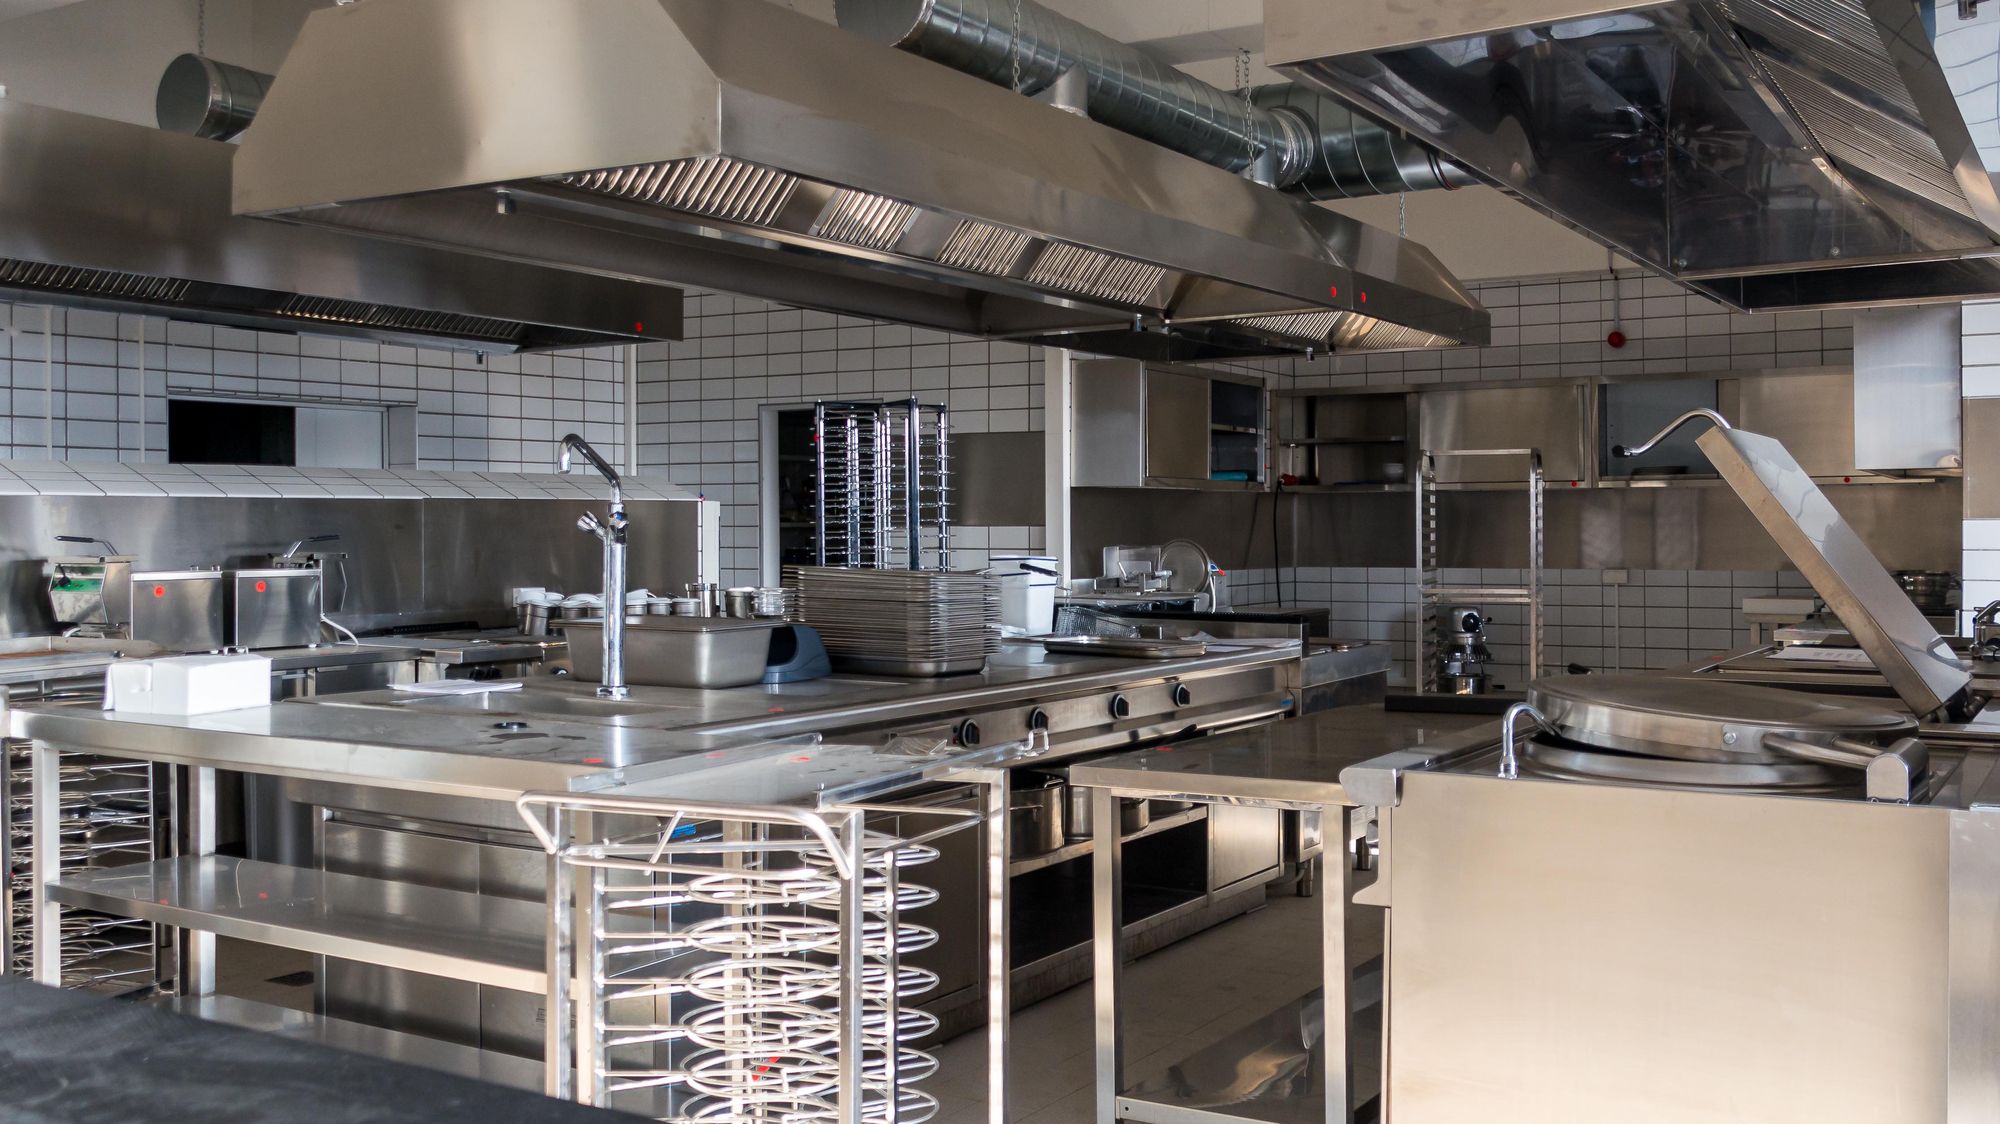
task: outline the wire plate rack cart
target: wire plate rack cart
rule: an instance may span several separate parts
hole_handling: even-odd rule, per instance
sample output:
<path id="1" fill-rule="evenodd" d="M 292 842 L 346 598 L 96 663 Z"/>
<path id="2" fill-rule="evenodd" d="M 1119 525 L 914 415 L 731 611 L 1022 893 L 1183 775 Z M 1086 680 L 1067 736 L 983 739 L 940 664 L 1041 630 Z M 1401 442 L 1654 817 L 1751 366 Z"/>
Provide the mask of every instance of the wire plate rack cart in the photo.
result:
<path id="1" fill-rule="evenodd" d="M 1544 472 L 1539 448 L 1514 449 L 1424 450 L 1419 454 L 1414 482 L 1416 579 L 1413 598 L 1413 685 L 1417 694 L 1438 692 L 1439 648 L 1436 622 L 1439 609 L 1450 604 L 1525 606 L 1526 679 L 1538 678 L 1544 663 L 1544 545 L 1545 539 Z M 1441 579 L 1437 468 L 1440 460 L 1470 458 L 1519 458 L 1527 464 L 1528 562 L 1523 585 L 1447 585 Z"/>
<path id="2" fill-rule="evenodd" d="M 756 1124 L 922 1124 L 938 1115 L 939 1101 L 921 1086 L 939 1068 L 935 1058 L 914 1045 L 938 1029 L 938 1019 L 911 1004 L 938 984 L 937 975 L 902 959 L 936 942 L 938 933 L 905 917 L 939 898 L 921 879 L 944 835 L 983 827 L 989 892 L 988 1000 L 990 1121 L 1004 1122 L 1006 791 L 1004 770 L 955 766 L 944 781 L 974 789 L 978 798 L 944 804 L 868 802 L 852 784 L 830 799 L 768 803 L 621 794 L 527 793 L 518 809 L 552 858 L 548 1058 L 576 1061 L 550 1065 L 551 1094 L 682 1124 L 752 1122 Z"/>
<path id="3" fill-rule="evenodd" d="M 944 405 L 927 405 L 914 398 L 898 402 L 819 402 L 815 408 L 817 564 L 821 566 L 946 570 L 950 569 L 950 491 L 949 412 Z"/>

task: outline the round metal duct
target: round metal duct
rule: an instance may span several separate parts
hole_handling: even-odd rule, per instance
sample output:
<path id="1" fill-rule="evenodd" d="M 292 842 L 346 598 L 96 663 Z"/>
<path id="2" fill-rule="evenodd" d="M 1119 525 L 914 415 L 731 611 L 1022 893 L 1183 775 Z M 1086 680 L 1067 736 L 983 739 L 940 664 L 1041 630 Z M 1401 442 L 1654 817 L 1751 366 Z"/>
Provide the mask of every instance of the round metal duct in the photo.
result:
<path id="1" fill-rule="evenodd" d="M 252 122 L 272 82 L 273 76 L 187 52 L 175 58 L 162 75 L 156 94 L 156 119 L 161 130 L 225 141 L 238 137 Z"/>

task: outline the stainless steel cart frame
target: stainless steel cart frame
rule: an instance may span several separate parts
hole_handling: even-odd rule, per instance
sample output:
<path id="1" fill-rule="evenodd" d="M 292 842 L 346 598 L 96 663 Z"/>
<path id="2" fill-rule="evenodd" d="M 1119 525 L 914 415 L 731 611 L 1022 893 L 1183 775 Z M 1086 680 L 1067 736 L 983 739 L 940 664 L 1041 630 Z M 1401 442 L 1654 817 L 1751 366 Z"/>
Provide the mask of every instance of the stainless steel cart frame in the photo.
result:
<path id="1" fill-rule="evenodd" d="M 925 971 L 900 964 L 900 954 L 922 946 L 924 928 L 899 921 L 901 911 L 934 901 L 935 894 L 905 877 L 904 870 L 936 856 L 928 844 L 961 830 L 983 830 L 988 932 L 988 1120 L 1004 1124 L 1008 1017 L 1006 780 L 1003 769 L 977 769 L 949 777 L 980 792 L 978 810 L 861 803 L 814 808 L 607 795 L 529 793 L 516 805 L 550 856 L 546 1089 L 552 1096 L 609 1106 L 621 1094 L 679 1090 L 671 1118 L 762 1121 L 921 1122 L 938 1114 L 938 1103 L 914 1085 L 936 1069 L 935 1059 L 904 1044 L 935 1029 L 936 1019 L 901 1003 L 924 988 Z M 869 830 L 870 813 L 942 818 L 943 826 L 902 838 Z M 614 1002 L 655 997 L 667 1005 L 654 1023 L 613 1016 Z M 712 911 L 705 920 L 658 923 L 663 911 L 690 905 Z M 653 1060 L 636 1066 L 613 1055 L 636 1046 Z M 684 1041 L 701 1050 L 667 1061 L 666 1047 Z M 636 819 L 645 827 L 611 832 L 602 825 Z M 710 1001 L 698 1009 L 674 1006 L 682 995 Z M 689 970 L 685 961 L 713 955 Z M 685 951 L 681 967 L 665 967 Z"/>
<path id="2" fill-rule="evenodd" d="M 1114 762 L 1101 767 L 1101 776 L 1089 764 L 1071 766 L 1071 784 L 1089 788 L 1093 805 L 1093 923 L 1096 1120 L 1101 1124 L 1123 1120 L 1165 1124 L 1221 1124 L 1262 1118 L 1166 1104 L 1130 1095 L 1124 1065 L 1121 1013 L 1123 998 L 1123 877 L 1118 800 L 1130 796 L 1307 812 L 1321 815 L 1328 843 L 1323 860 L 1322 919 L 1323 1069 L 1324 1121 L 1351 1122 L 1353 966 L 1347 960 L 1348 909 L 1354 888 L 1354 866 L 1346 851 L 1355 822 L 1355 807 L 1303 791 L 1296 797 L 1254 792 L 1247 785 L 1230 792 L 1234 778 L 1190 774 L 1178 777 L 1141 774 L 1119 768 Z"/>
<path id="3" fill-rule="evenodd" d="M 1416 578 L 1412 606 L 1412 687 L 1417 694 L 1438 692 L 1437 613 L 1443 606 L 1458 603 L 1473 605 L 1507 604 L 1526 606 L 1525 679 L 1531 682 L 1543 673 L 1544 647 L 1545 480 L 1542 458 L 1539 448 L 1512 449 L 1424 450 L 1419 453 L 1413 485 Z M 1440 581 L 1440 539 L 1437 464 L 1442 459 L 1520 458 L 1527 463 L 1528 512 L 1526 581 L 1517 586 L 1453 585 Z"/>

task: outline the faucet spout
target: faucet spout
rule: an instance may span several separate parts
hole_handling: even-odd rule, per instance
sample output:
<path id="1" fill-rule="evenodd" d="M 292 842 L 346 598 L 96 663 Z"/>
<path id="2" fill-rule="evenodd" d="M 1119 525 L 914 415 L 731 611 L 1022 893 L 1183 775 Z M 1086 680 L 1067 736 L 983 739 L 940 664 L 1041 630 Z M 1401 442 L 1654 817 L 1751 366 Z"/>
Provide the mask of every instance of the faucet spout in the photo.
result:
<path id="1" fill-rule="evenodd" d="M 558 469 L 565 474 L 572 471 L 574 454 L 580 453 L 609 482 L 611 495 L 608 519 L 601 519 L 594 513 L 587 513 L 578 519 L 577 528 L 600 538 L 603 549 L 603 574 L 602 591 L 604 606 L 602 675 L 596 695 L 603 698 L 622 699 L 629 697 L 624 665 L 628 522 L 624 510 L 621 478 L 608 462 L 577 434 L 564 436 L 558 458 Z"/>
<path id="2" fill-rule="evenodd" d="M 562 440 L 558 457 L 558 470 L 565 474 L 573 472 L 573 455 L 579 453 L 598 471 L 609 484 L 611 491 L 611 501 L 614 512 L 623 507 L 621 478 L 614 468 L 587 442 L 579 435 L 573 433 L 565 436 Z"/>

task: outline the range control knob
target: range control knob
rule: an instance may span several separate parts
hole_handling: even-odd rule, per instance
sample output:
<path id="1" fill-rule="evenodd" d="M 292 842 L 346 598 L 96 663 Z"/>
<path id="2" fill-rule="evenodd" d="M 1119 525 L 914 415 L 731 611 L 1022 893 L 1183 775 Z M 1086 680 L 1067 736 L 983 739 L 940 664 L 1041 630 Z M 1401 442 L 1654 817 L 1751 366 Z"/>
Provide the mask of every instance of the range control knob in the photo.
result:
<path id="1" fill-rule="evenodd" d="M 1122 720 L 1130 716 L 1131 708 L 1128 700 L 1123 694 L 1113 695 L 1109 702 L 1109 714 L 1115 720 Z"/>
<path id="2" fill-rule="evenodd" d="M 1031 731 L 1040 730 L 1047 730 L 1050 726 L 1050 718 L 1046 711 L 1039 707 L 1033 707 L 1026 717 L 1026 728 Z"/>
<path id="3" fill-rule="evenodd" d="M 1184 708 L 1190 706 L 1193 700 L 1192 692 L 1186 684 L 1176 684 L 1172 691 L 1172 700 L 1176 708 Z"/>
<path id="4" fill-rule="evenodd" d="M 977 746 L 980 742 L 981 736 L 980 729 L 976 721 L 971 719 L 967 719 L 960 723 L 956 734 L 958 742 L 963 746 L 970 747 Z"/>

